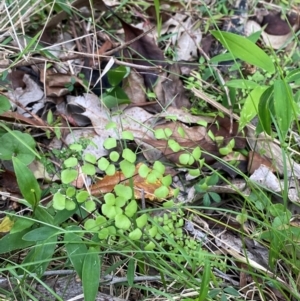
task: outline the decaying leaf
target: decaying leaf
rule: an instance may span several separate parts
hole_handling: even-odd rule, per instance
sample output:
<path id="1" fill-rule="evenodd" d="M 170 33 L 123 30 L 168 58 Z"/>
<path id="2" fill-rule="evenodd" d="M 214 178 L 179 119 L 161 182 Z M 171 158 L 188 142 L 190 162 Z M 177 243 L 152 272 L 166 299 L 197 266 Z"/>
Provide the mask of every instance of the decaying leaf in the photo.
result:
<path id="1" fill-rule="evenodd" d="M 248 161 L 248 168 L 247 168 L 249 173 L 252 174 L 259 168 L 262 164 L 267 167 L 273 172 L 275 171 L 274 166 L 273 168 L 271 160 L 264 157 L 258 153 L 253 151 L 251 151 L 249 152 Z"/>
<path id="2" fill-rule="evenodd" d="M 0 225 L 0 233 L 5 233 L 10 232 L 11 228 L 13 227 L 14 223 L 8 216 L 6 216 L 1 220 Z"/>
<path id="3" fill-rule="evenodd" d="M 136 199 L 141 199 L 143 198 L 152 201 L 163 201 L 162 199 L 158 199 L 154 194 L 155 190 L 159 188 L 163 185 L 159 179 L 154 183 L 149 183 L 145 178 L 141 177 L 138 173 L 139 168 L 141 164 L 136 165 L 135 175 L 131 178 L 133 181 L 133 185 L 134 195 Z M 97 196 L 113 191 L 114 187 L 118 184 L 122 184 L 130 187 L 130 182 L 128 178 L 125 178 L 124 174 L 120 171 L 117 171 L 112 177 L 107 175 L 102 179 L 97 182 L 90 187 L 91 195 Z M 170 188 L 168 188 L 169 192 L 168 198 L 173 196 L 173 190 Z"/>
<path id="4" fill-rule="evenodd" d="M 164 66 L 165 64 L 164 54 L 155 43 L 153 39 L 146 35 L 131 43 L 130 48 L 124 54 L 124 56 L 131 60 L 134 64 L 146 66 Z M 141 35 L 143 31 L 126 23 L 120 18 L 125 34 L 125 42 L 128 42 L 136 38 Z M 154 70 L 145 71 L 136 69 L 139 73 L 143 75 L 145 84 L 147 88 L 152 88 L 156 82 L 157 78 L 159 72 Z"/>

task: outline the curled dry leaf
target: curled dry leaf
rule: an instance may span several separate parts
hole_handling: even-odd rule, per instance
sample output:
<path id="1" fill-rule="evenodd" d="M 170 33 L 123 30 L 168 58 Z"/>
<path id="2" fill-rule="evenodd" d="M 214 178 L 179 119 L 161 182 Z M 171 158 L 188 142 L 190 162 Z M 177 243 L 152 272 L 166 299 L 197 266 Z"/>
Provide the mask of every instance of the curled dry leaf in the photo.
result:
<path id="1" fill-rule="evenodd" d="M 146 35 L 131 43 L 129 49 L 124 52 L 124 56 L 135 64 L 139 65 L 150 66 L 165 66 L 165 61 L 164 54 L 155 43 L 153 39 Z M 128 24 L 119 18 L 122 24 L 124 30 L 125 36 L 125 42 L 128 42 L 134 39 L 143 34 L 143 30 L 141 30 Z M 156 82 L 159 72 L 154 70 L 144 71 L 137 69 L 138 72 L 143 76 L 145 84 L 147 88 L 152 88 Z"/>
<path id="2" fill-rule="evenodd" d="M 136 165 L 135 175 L 131 178 L 133 181 L 133 185 L 134 195 L 136 199 L 140 199 L 144 198 L 151 201 L 163 201 L 162 199 L 158 199 L 154 194 L 155 190 L 159 188 L 163 185 L 159 179 L 154 183 L 149 183 L 146 179 L 141 177 L 138 173 L 139 168 L 141 164 Z M 112 177 L 107 175 L 102 179 L 98 181 L 90 187 L 91 195 L 98 196 L 113 191 L 114 187 L 118 184 L 122 184 L 130 187 L 130 181 L 124 175 L 121 171 L 117 171 Z M 170 188 L 168 188 L 169 192 L 168 198 L 173 196 L 173 190 Z"/>
<path id="3" fill-rule="evenodd" d="M 283 35 L 273 35 L 269 34 L 264 31 L 262 31 L 262 37 L 264 42 L 267 46 L 272 48 L 276 50 L 282 47 L 288 43 L 292 38 L 294 34 L 293 29 L 292 31 L 290 30 L 289 32 Z M 263 30 L 262 29 L 262 27 L 256 22 L 252 20 L 248 20 L 245 26 L 245 32 L 247 36 L 248 36 L 255 32 Z"/>
<path id="4" fill-rule="evenodd" d="M 123 88 L 125 93 L 126 93 L 132 104 L 136 104 L 145 103 L 146 101 L 146 96 L 145 92 L 146 90 L 143 77 L 137 71 L 133 69 L 128 76 L 124 79 L 123 84 Z"/>
<path id="5" fill-rule="evenodd" d="M 198 52 L 198 46 L 200 45 L 202 37 L 202 32 L 201 32 L 199 24 L 193 22 L 191 17 L 190 17 L 183 23 L 184 31 L 177 41 L 177 60 L 179 61 L 183 60 L 184 61 L 189 61 L 194 59 L 198 57 L 197 50 Z"/>
<path id="6" fill-rule="evenodd" d="M 26 108 L 30 103 L 31 107 L 31 112 L 36 113 L 38 109 L 40 109 L 44 104 L 44 93 L 41 89 L 39 85 L 27 74 L 26 73 L 23 77 L 23 82 L 25 83 L 25 87 L 24 89 L 20 87 L 16 88 L 15 90 L 4 93 L 8 98 L 12 100 L 16 103 L 20 103 L 22 106 Z M 22 108 L 18 107 L 16 111 L 20 114 L 28 115 Z M 33 107 L 32 104 L 36 104 L 38 106 Z M 14 105 L 13 102 L 12 105 Z"/>

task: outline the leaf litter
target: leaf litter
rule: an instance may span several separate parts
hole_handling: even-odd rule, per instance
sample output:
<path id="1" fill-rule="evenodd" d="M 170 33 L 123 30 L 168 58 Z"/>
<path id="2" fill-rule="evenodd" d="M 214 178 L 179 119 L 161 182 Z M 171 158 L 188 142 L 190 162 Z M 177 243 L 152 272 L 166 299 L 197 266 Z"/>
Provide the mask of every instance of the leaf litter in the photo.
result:
<path id="1" fill-rule="evenodd" d="M 39 60 L 32 64 L 29 59 L 36 59 L 22 54 L 14 67 L 10 68 L 13 58 L 6 60 L 13 52 L 6 47 L 6 59 L 1 59 L 1 72 L 10 72 L 6 80 L 1 80 L 1 93 L 10 100 L 12 111 L 1 115 L 2 122 L 8 120 L 33 129 L 45 128 L 37 132 L 44 135 L 47 127 L 53 127 L 47 120 L 45 112 L 51 103 L 54 114 L 67 126 L 63 133 L 63 142 L 67 145 L 72 145 L 84 137 L 91 141 L 82 155 L 92 154 L 98 159 L 107 157 L 110 152 L 103 146 L 107 137 L 121 140 L 122 132 L 127 131 L 132 133 L 136 149 L 140 149 L 142 160 L 152 163 L 157 160 L 169 163 L 176 172 L 188 177 L 187 172 L 190 167 L 200 167 L 198 162 L 193 163 L 188 168 L 182 164 L 181 155 L 192 153 L 198 146 L 207 166 L 201 166 L 203 175 L 208 177 L 217 171 L 222 174 L 223 179 L 207 188 L 207 193 L 221 193 L 229 201 L 214 205 L 206 214 L 214 213 L 219 216 L 220 220 L 203 217 L 205 225 L 203 232 L 208 238 L 203 246 L 209 249 L 213 246 L 220 252 L 231 256 L 232 263 L 248 262 L 252 268 L 270 273 L 274 278 L 279 277 L 269 269 L 269 249 L 254 239 L 244 239 L 243 235 L 253 233 L 251 221 L 242 219 L 241 209 L 231 199 L 230 195 L 238 194 L 243 198 L 251 195 L 258 187 L 271 193 L 277 201 L 282 202 L 278 196 L 286 189 L 291 205 L 300 203 L 297 191 L 300 174 L 299 164 L 284 155 L 277 141 L 264 134 L 256 135 L 250 119 L 245 121 L 217 101 L 216 96 L 200 90 L 199 83 L 189 90 L 181 74 L 180 61 L 198 64 L 201 57 L 209 56 L 217 49 L 211 41 L 204 48 L 203 44 L 210 36 L 192 14 L 178 12 L 164 13 L 160 32 L 157 27 L 144 36 L 146 25 L 154 27 L 158 24 L 145 21 L 140 24 L 130 24 L 118 16 L 125 36 L 119 35 L 117 41 L 122 41 L 120 45 L 108 36 L 99 34 L 102 45 L 95 46 L 93 31 L 88 23 L 76 27 L 76 32 L 63 33 L 53 37 L 50 31 L 63 20 L 68 20 L 68 15 L 63 11 L 48 19 L 41 41 L 53 40 L 41 46 Z M 243 28 L 226 31 L 248 36 L 260 31 L 263 46 L 274 50 L 283 49 L 288 53 L 298 42 L 293 38 L 299 27 L 299 16 L 293 12 L 282 18 L 282 12 L 271 12 L 260 9 L 252 19 L 243 14 L 239 24 Z M 130 181 L 119 171 L 113 176 L 107 175 L 86 189 L 97 195 L 112 191 L 114 186 L 120 183 L 128 185 Z M 132 177 L 136 199 L 163 201 L 154 197 L 154 192 L 162 183 L 150 183 L 136 175 Z M 192 180 L 173 182 L 182 189 L 178 200 L 194 203 L 202 201 L 203 195 L 195 190 Z M 119 84 L 131 104 L 108 108 L 100 101 L 107 91 L 119 101 L 125 95 L 118 95 Z M 21 52 L 29 45 L 28 41 L 3 30 L 7 24 L 5 18 L 1 22 L 1 42 L 8 36 L 12 38 L 11 45 Z M 111 86 L 108 73 L 122 63 L 131 72 L 116 86 Z M 51 180 L 51 175 L 36 160 L 30 167 L 37 179 Z M 1 235 L 11 230 L 13 224 L 7 214 L 0 223 Z M 199 112 L 193 102 L 205 100 L 209 103 L 209 113 Z M 110 12 L 114 7 L 107 2 L 94 1 L 95 8 Z M 77 0 L 72 7 L 81 10 L 86 6 L 88 15 L 91 9 L 86 1 Z M 225 208 L 234 208 L 236 215 L 225 214 L 226 222 L 219 209 L 221 205 Z M 50 149 L 57 144 L 62 146 L 59 137 L 52 136 L 47 142 Z M 202 227 L 202 222 L 192 220 L 188 231 L 195 235 L 195 227 Z M 157 41 L 159 31 L 161 35 L 169 35 L 162 50 Z M 6 192 L 13 191 L 13 181 L 1 183 Z M 168 139 L 160 139 L 154 134 L 169 129 Z M 206 77 L 200 85 L 210 91 L 211 85 Z M 287 186 L 281 178 L 285 173 L 290 178 Z M 170 49 L 176 54 L 171 59 L 165 55 Z M 85 50 L 76 52 L 79 43 L 84 44 Z M 230 21 L 234 22 L 240 16 L 237 12 Z M 248 172 L 249 178 L 239 177 L 243 172 Z M 245 155 L 239 153 L 247 148 L 251 150 Z M 166 7 L 183 6 L 175 2 Z M 221 148 L 229 149 L 227 154 L 221 153 Z M 254 279 L 247 279 L 243 285 L 248 285 Z M 107 129 L 108 123 L 114 123 L 114 128 Z M 15 28 L 20 29 L 20 23 L 15 20 Z M 170 188 L 167 199 L 174 195 Z M 100 88 L 96 94 L 94 89 L 99 83 Z M 248 1 L 240 0 L 238 5 L 243 5 Z M 248 181 L 260 184 L 252 187 Z M 279 299 L 280 294 L 273 288 L 274 293 Z M 83 179 L 80 186 L 84 186 L 87 179 Z M 108 84 L 101 88 L 105 79 Z M 102 64 L 109 66 L 101 70 Z M 58 177 L 53 177 L 51 181 L 57 181 Z M 208 166 L 215 166 L 213 172 Z M 175 150 L 177 143 L 181 149 Z M 240 233 L 232 229 L 242 229 Z M 91 73 L 84 72 L 88 67 Z M 203 239 L 203 234 L 196 235 Z M 200 174 L 191 178 L 197 179 Z M 298 210 L 297 205 L 292 211 Z"/>

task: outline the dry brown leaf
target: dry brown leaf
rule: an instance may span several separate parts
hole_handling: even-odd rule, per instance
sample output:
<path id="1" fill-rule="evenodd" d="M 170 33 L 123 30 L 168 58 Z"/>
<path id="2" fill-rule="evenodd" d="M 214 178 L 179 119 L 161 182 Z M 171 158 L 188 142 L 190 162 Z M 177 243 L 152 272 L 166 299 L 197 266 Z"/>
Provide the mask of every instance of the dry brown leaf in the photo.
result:
<path id="1" fill-rule="evenodd" d="M 159 179 L 154 183 L 149 183 L 146 179 L 141 177 L 138 173 L 139 168 L 141 164 L 136 165 L 135 175 L 131 178 L 133 182 L 134 195 L 136 199 L 141 199 L 143 198 L 152 201 L 158 201 L 160 202 L 164 200 L 156 198 L 155 193 L 154 195 L 155 190 L 163 185 Z M 128 178 L 125 178 L 124 174 L 120 171 L 117 171 L 112 177 L 107 175 L 102 179 L 97 182 L 90 187 L 91 195 L 97 196 L 113 191 L 114 187 L 118 184 L 122 184 L 130 187 L 130 182 Z M 168 198 L 173 196 L 173 190 L 169 187 L 169 193 Z"/>
<path id="2" fill-rule="evenodd" d="M 272 166 L 272 161 L 264 157 L 258 153 L 254 151 L 250 151 L 249 153 L 248 160 L 248 165 L 247 169 L 250 175 L 251 173 L 251 176 L 254 172 L 254 171 L 258 169 L 262 164 L 267 167 L 274 172 L 275 171 L 274 166 Z"/>
<path id="3" fill-rule="evenodd" d="M 144 85 L 144 80 L 142 76 L 136 71 L 132 69 L 129 75 L 124 79 L 123 84 L 123 88 L 125 93 L 126 93 L 132 104 L 136 104 L 145 103 L 146 101 L 146 95 L 145 93 L 146 89 Z"/>
<path id="4" fill-rule="evenodd" d="M 131 43 L 129 49 L 124 52 L 124 56 L 131 60 L 134 64 L 148 66 L 165 66 L 165 61 L 164 54 L 155 43 L 153 39 L 146 35 Z M 143 34 L 143 30 L 141 30 L 128 24 L 120 18 L 119 19 L 124 29 L 125 37 L 125 42 L 131 41 L 139 36 Z M 152 70 L 146 71 L 136 69 L 143 76 L 145 84 L 147 88 L 152 88 L 156 82 L 159 71 Z"/>

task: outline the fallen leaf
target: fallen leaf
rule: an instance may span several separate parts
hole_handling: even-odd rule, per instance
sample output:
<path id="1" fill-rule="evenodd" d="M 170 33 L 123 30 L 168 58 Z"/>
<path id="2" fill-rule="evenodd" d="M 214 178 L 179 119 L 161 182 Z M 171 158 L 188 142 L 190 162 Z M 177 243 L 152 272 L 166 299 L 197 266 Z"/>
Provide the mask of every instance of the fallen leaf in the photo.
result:
<path id="1" fill-rule="evenodd" d="M 164 199 L 158 199 L 155 195 L 155 190 L 159 188 L 163 185 L 159 179 L 154 183 L 149 183 L 145 178 L 141 177 L 138 173 L 139 168 L 142 164 L 140 163 L 136 165 L 135 175 L 131 178 L 133 181 L 133 185 L 134 195 L 136 199 L 146 199 L 152 201 L 158 201 L 162 202 Z M 90 187 L 91 195 L 98 196 L 113 191 L 114 187 L 118 184 L 122 184 L 130 187 L 130 179 L 126 178 L 121 171 L 117 171 L 112 177 L 107 175 L 102 179 L 98 181 Z M 170 188 L 168 188 L 169 192 L 168 198 L 173 196 L 173 190 Z"/>
<path id="2" fill-rule="evenodd" d="M 153 39 L 146 35 L 142 37 L 130 44 L 130 45 L 124 53 L 124 55 L 127 59 L 131 60 L 134 64 L 146 66 L 163 66 L 166 64 L 163 52 L 159 48 L 155 43 Z M 118 17 L 121 23 L 124 30 L 125 36 L 125 43 L 135 39 L 143 33 L 143 31 L 128 24 Z M 153 70 L 145 71 L 138 69 L 136 70 L 143 76 L 146 87 L 152 89 L 158 77 L 159 71 Z"/>
<path id="3" fill-rule="evenodd" d="M 0 233 L 5 233 L 10 232 L 11 228 L 13 227 L 14 223 L 8 216 L 6 216 L 1 220 L 0 225 Z"/>

